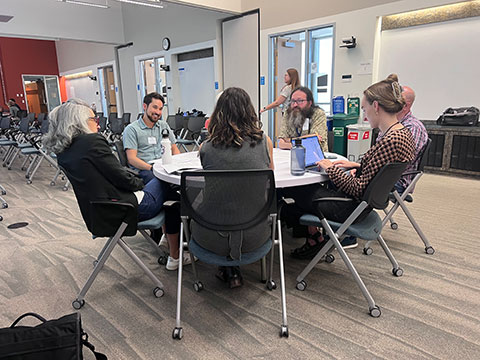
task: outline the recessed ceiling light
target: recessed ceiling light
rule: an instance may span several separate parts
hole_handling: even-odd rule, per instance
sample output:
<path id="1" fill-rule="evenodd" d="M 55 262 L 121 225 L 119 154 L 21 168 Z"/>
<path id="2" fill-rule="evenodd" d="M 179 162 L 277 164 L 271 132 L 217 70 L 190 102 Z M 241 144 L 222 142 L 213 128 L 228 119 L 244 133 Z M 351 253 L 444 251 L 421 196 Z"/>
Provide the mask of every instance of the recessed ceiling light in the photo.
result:
<path id="1" fill-rule="evenodd" d="M 56 1 L 67 3 L 81 5 L 94 7 L 107 9 L 109 7 L 106 3 L 104 4 L 91 3 L 86 1 L 78 0 L 58 0 Z"/>

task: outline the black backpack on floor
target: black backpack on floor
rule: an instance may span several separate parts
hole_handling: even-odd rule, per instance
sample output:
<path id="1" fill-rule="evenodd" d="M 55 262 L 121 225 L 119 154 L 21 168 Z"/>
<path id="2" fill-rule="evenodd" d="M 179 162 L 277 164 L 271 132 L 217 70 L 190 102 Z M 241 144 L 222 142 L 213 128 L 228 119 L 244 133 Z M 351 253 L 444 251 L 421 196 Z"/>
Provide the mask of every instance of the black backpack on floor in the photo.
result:
<path id="1" fill-rule="evenodd" d="M 80 313 L 73 313 L 54 320 L 47 320 L 35 313 L 25 313 L 15 320 L 10 327 L 0 329 L 0 359 L 11 360 L 83 360 L 83 355 L 82 350 L 83 346 L 87 347 L 94 353 L 96 360 L 107 360 L 107 357 L 103 354 L 96 352 L 94 346 L 88 342 L 88 335 L 82 330 Z M 34 317 L 43 322 L 36 326 L 17 326 L 18 322 L 28 316 Z"/>

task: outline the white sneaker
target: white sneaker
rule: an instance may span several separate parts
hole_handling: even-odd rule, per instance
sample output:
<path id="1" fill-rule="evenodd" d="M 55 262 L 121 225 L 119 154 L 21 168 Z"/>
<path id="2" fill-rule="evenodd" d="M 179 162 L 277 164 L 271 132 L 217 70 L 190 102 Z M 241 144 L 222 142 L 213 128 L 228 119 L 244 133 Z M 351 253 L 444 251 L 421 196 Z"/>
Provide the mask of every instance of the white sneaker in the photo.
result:
<path id="1" fill-rule="evenodd" d="M 176 270 L 178 269 L 179 265 L 179 259 L 174 259 L 170 256 L 168 256 L 168 260 L 166 265 L 166 269 L 171 271 Z M 183 255 L 183 265 L 187 265 L 191 264 L 191 260 L 189 252 L 185 251 Z M 195 260 L 197 260 L 196 257 Z"/>
<path id="2" fill-rule="evenodd" d="M 168 253 L 169 249 L 169 246 L 167 238 L 165 234 L 163 234 L 158 245 L 160 249 L 166 253 Z"/>

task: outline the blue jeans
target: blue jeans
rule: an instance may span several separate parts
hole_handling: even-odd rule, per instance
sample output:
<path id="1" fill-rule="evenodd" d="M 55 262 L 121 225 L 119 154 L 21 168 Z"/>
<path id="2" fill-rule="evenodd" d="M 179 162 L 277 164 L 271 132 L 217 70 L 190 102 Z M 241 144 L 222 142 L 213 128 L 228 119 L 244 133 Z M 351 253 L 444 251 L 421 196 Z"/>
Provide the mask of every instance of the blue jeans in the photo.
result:
<path id="1" fill-rule="evenodd" d="M 148 184 L 151 180 L 155 178 L 155 177 L 152 170 L 140 170 L 139 173 L 139 175 L 142 179 L 145 185 Z"/>
<path id="2" fill-rule="evenodd" d="M 163 206 L 165 195 L 165 186 L 167 185 L 157 178 L 153 176 L 152 180 L 147 183 L 143 189 L 144 196 L 138 207 L 138 221 L 143 221 L 155 217 L 161 210 Z"/>

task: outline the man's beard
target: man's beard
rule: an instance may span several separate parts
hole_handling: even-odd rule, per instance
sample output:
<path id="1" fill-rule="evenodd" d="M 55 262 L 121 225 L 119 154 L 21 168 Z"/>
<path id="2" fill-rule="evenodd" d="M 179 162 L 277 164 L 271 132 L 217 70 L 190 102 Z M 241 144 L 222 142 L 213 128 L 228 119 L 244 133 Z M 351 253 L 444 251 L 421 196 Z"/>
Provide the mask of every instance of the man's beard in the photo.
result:
<path id="1" fill-rule="evenodd" d="M 151 116 L 153 115 L 151 115 L 147 113 L 147 115 L 146 113 L 148 119 L 153 123 L 156 123 L 159 119 L 160 121 L 160 117 L 158 117 L 155 119 Z"/>
<path id="2" fill-rule="evenodd" d="M 295 129 L 302 129 L 306 119 L 307 118 L 311 117 L 311 108 L 304 108 L 306 109 L 295 108 L 293 109 L 288 107 L 286 115 L 287 121 L 290 125 L 291 123 Z"/>

